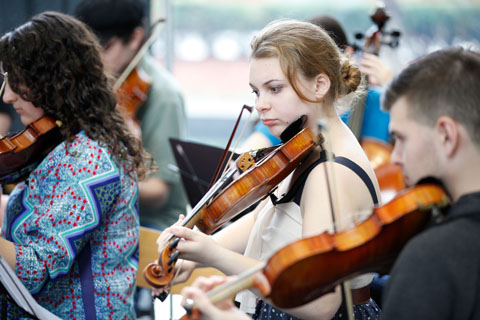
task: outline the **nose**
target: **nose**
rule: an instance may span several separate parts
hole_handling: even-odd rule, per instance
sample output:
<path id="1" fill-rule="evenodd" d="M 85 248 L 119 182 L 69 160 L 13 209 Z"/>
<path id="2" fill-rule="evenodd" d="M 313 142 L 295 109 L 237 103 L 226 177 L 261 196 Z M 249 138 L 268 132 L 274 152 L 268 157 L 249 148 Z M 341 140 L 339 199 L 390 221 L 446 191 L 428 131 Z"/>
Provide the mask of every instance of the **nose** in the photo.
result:
<path id="1" fill-rule="evenodd" d="M 402 166 L 402 157 L 399 143 L 395 143 L 390 157 L 391 158 L 391 162 L 397 165 Z"/>
<path id="2" fill-rule="evenodd" d="M 11 104 L 15 102 L 17 98 L 17 94 L 11 89 L 8 83 L 9 82 L 6 82 L 3 94 L 3 99 L 4 103 L 9 104 Z"/>
<path id="3" fill-rule="evenodd" d="M 267 102 L 265 98 L 260 95 L 257 98 L 256 102 L 255 107 L 258 113 L 260 114 L 270 109 L 271 108 L 269 103 Z"/>

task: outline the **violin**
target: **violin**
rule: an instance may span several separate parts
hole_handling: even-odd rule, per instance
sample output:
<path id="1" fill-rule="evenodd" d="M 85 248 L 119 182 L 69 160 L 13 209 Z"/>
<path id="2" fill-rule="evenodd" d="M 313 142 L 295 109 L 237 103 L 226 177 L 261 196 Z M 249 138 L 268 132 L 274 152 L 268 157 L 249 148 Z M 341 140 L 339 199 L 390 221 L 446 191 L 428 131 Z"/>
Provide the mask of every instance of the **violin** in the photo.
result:
<path id="1" fill-rule="evenodd" d="M 213 303 L 219 302 L 231 297 L 242 290 L 254 287 L 258 289 L 263 296 L 272 300 L 274 304 L 280 308 L 294 308 L 305 304 L 333 290 L 335 286 L 350 278 L 369 272 L 387 273 L 403 247 L 413 236 L 422 231 L 438 209 L 443 208 L 450 202 L 442 186 L 431 183 L 424 183 L 403 191 L 385 205 L 374 208 L 372 214 L 365 220 L 351 229 L 333 234 L 326 232 L 319 235 L 298 240 L 280 249 L 265 263 L 242 274 L 234 281 L 223 284 L 206 293 Z M 192 304 L 185 306 L 188 312 L 184 319 L 199 319 L 199 313 Z M 269 288 L 257 277 L 260 272 L 268 280 Z"/>
<path id="2" fill-rule="evenodd" d="M 51 150 L 63 140 L 59 128 L 62 122 L 56 121 L 47 116 L 44 116 L 28 125 L 20 132 L 10 137 L 6 137 L 0 138 L 0 184 L 6 184 L 15 183 L 26 177 Z"/>
<path id="3" fill-rule="evenodd" d="M 361 144 L 361 145 L 367 156 L 373 168 L 379 184 L 379 187 L 381 191 L 383 200 L 392 198 L 393 195 L 405 188 L 405 181 L 400 166 L 392 163 L 390 158 L 393 147 L 391 144 L 376 139 L 368 138 L 363 138 Z"/>
<path id="4" fill-rule="evenodd" d="M 373 169 L 375 170 L 384 165 L 391 163 L 390 158 L 393 148 L 391 144 L 376 139 L 370 138 L 362 138 L 361 145 L 371 164 Z"/>
<path id="5" fill-rule="evenodd" d="M 227 185 L 226 181 L 237 171 L 232 169 L 209 190 L 205 197 L 205 201 L 200 201 L 182 223 L 184 227 L 192 228 L 196 225 L 203 233 L 210 234 L 216 230 L 225 223 L 246 209 L 254 203 L 267 197 L 269 193 L 299 165 L 321 141 L 321 137 L 315 135 L 310 128 L 304 128 L 285 143 L 277 147 L 270 153 L 258 162 L 253 164 L 236 179 Z M 167 241 L 157 263 L 151 263 L 144 270 L 144 276 L 147 283 L 156 288 L 160 288 L 170 283 L 174 277 L 173 269 L 179 253 L 176 248 L 179 239 L 171 236 Z M 246 161 L 252 163 L 249 154 Z M 244 161 L 244 157 L 242 156 L 239 161 Z"/>
<path id="6" fill-rule="evenodd" d="M 136 54 L 113 85 L 113 89 L 116 93 L 117 103 L 125 119 L 128 121 L 132 120 L 137 127 L 138 123 L 135 118 L 137 110 L 146 100 L 152 81 L 150 76 L 138 66 L 143 56 L 156 38 L 159 31 L 158 24 L 165 21 L 164 18 L 159 19 L 152 25 L 150 34 L 146 38 Z"/>
<path id="7" fill-rule="evenodd" d="M 134 68 L 116 91 L 116 98 L 118 106 L 125 119 L 132 119 L 137 126 L 138 122 L 135 117 L 139 107 L 147 100 L 147 96 L 152 82 L 151 77 L 139 67 Z"/>

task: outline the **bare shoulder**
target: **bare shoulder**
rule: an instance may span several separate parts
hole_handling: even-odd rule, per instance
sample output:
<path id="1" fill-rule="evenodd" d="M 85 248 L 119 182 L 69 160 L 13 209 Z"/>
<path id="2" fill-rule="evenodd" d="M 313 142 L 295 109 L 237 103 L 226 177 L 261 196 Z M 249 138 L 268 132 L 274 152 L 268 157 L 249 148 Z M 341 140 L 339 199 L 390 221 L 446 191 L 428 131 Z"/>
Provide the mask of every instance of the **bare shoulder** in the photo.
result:
<path id="1" fill-rule="evenodd" d="M 334 162 L 325 162 L 319 164 L 311 171 L 306 180 L 301 200 L 301 207 L 305 225 L 304 230 L 309 229 L 308 234 L 312 235 L 327 230 L 332 230 L 332 216 L 344 217 L 348 220 L 357 213 L 362 213 L 373 208 L 373 202 L 368 188 L 363 180 L 351 169 L 341 164 Z M 340 155 L 352 161 L 362 168 L 369 175 L 378 191 L 378 185 L 373 171 L 367 159 L 362 159 L 362 156 L 356 157 L 355 154 L 350 153 L 347 155 Z"/>

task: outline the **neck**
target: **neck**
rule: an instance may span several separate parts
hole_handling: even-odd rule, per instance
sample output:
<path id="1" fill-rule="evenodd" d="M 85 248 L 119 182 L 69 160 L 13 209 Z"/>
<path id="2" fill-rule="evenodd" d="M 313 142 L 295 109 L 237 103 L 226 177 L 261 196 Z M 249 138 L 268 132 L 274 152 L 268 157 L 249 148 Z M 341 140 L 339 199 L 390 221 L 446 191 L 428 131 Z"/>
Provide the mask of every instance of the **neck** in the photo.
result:
<path id="1" fill-rule="evenodd" d="M 462 195 L 480 191 L 480 166 L 477 165 L 480 163 L 480 150 L 470 150 L 458 156 L 458 160 L 453 162 L 450 166 L 450 169 L 443 180 L 454 202 L 458 200 Z"/>
<path id="2" fill-rule="evenodd" d="M 321 106 L 317 107 L 317 111 L 312 120 L 308 119 L 307 124 L 312 130 L 314 132 L 318 134 L 319 132 L 318 125 L 318 121 L 326 122 L 324 124 L 328 126 L 329 130 L 335 127 L 342 121 L 336 112 L 336 111 L 333 105 L 327 106 L 326 104 Z"/>

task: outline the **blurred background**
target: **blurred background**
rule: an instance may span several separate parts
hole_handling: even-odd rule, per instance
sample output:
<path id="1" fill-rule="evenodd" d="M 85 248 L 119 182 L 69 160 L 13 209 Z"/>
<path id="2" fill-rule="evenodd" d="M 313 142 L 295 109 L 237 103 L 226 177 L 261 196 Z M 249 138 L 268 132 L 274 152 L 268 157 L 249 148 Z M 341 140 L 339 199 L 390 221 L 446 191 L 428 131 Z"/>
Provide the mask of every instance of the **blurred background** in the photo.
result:
<path id="1" fill-rule="evenodd" d="M 225 145 L 243 104 L 254 105 L 254 97 L 248 85 L 248 65 L 249 43 L 255 33 L 269 22 L 279 18 L 291 18 L 306 20 L 318 15 L 330 14 L 342 23 L 347 31 L 350 43 L 355 43 L 355 33 L 363 33 L 373 25 L 369 15 L 375 10 L 376 0 L 346 0 L 340 1 L 310 0 L 250 0 L 154 0 L 150 2 L 151 21 L 164 16 L 167 20 L 162 25 L 160 35 L 150 49 L 155 57 L 172 73 L 179 83 L 185 95 L 188 119 L 188 140 L 211 144 L 221 147 Z M 394 71 L 398 71 L 411 60 L 419 56 L 440 48 L 455 45 L 480 48 L 480 0 L 385 0 L 386 10 L 391 17 L 384 30 L 397 30 L 401 32 L 399 46 L 394 49 L 386 46 L 381 49 L 380 55 Z M 32 15 L 45 10 L 55 10 L 71 14 L 79 0 L 0 0 L 0 30 L 2 34 L 22 23 Z"/>

